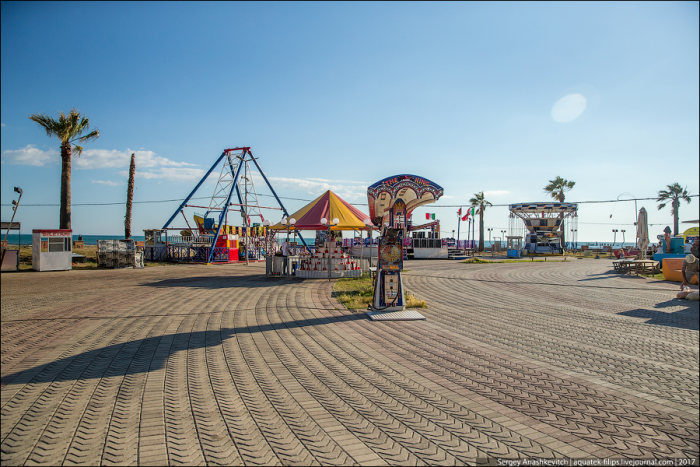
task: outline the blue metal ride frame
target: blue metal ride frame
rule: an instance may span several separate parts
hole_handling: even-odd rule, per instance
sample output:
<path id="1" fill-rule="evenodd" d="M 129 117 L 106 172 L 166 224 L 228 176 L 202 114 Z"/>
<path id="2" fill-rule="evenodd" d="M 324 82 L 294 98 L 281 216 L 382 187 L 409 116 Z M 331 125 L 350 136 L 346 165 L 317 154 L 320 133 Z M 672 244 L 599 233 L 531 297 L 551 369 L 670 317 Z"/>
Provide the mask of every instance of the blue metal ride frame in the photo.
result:
<path id="1" fill-rule="evenodd" d="M 244 164 L 244 160 L 248 151 L 245 149 L 243 149 L 243 154 L 241 158 L 241 165 L 240 163 L 233 178 L 231 189 L 228 196 L 225 204 L 222 209 L 221 213 L 219 217 L 219 224 L 211 246 L 209 257 L 207 262 L 210 263 L 212 262 L 214 255 L 215 246 L 222 229 L 225 216 L 233 194 L 234 190 L 237 186 L 238 177 L 242 168 Z"/>
<path id="2" fill-rule="evenodd" d="M 272 192 L 278 203 L 282 207 L 285 217 L 289 217 L 289 214 L 274 190 L 271 185 L 263 171 L 257 162 L 251 151 L 251 158 L 268 186 Z M 307 251 L 311 254 L 311 252 L 308 246 L 300 234 L 299 237 Z"/>
<path id="3" fill-rule="evenodd" d="M 192 191 L 185 199 L 179 207 L 171 217 L 165 224 L 162 229 L 166 229 L 174 219 L 184 208 L 186 204 L 212 172 L 222 159 L 227 153 L 227 151 L 224 151 Z"/>

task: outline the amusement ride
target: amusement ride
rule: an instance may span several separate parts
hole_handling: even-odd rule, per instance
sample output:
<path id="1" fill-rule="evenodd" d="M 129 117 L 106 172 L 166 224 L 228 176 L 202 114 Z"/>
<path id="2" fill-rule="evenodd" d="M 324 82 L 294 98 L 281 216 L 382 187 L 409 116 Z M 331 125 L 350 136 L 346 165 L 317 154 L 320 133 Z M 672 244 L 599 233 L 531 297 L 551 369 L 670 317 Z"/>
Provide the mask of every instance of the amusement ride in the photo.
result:
<path id="1" fill-rule="evenodd" d="M 288 213 L 253 154 L 250 147 L 238 147 L 224 150 L 214 163 L 161 229 L 144 230 L 145 236 L 145 259 L 198 262 L 206 264 L 258 260 L 263 256 L 274 254 L 279 248 L 273 232 L 267 228 L 269 224 L 263 216 L 262 209 L 281 210 L 286 218 Z M 212 173 L 220 164 L 221 167 L 214 192 L 207 207 L 188 203 Z M 260 206 L 253 178 L 252 167 L 255 167 L 276 200 L 279 206 Z M 185 208 L 201 209 L 205 212 L 193 216 L 195 227 L 190 224 L 184 212 Z M 241 220 L 241 226 L 229 225 L 228 220 L 229 211 L 235 212 Z M 187 227 L 170 227 L 173 222 L 181 213 Z M 168 235 L 168 231 L 176 231 L 180 234 Z"/>

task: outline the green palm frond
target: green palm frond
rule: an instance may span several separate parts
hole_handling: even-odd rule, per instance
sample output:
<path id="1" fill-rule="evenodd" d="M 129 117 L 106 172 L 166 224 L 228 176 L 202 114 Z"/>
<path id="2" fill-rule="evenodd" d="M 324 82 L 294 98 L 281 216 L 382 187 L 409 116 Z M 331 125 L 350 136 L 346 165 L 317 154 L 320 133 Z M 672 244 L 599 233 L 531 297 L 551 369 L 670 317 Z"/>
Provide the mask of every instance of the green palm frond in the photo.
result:
<path id="1" fill-rule="evenodd" d="M 565 201 L 565 192 L 570 190 L 574 187 L 576 182 L 566 180 L 559 176 L 557 176 L 554 180 L 550 180 L 548 185 L 543 188 L 544 192 L 550 195 L 550 197 L 561 202 Z"/>
<path id="2" fill-rule="evenodd" d="M 663 203 L 658 205 L 658 210 L 659 210 L 663 209 L 666 205 L 666 203 Z"/>
<path id="3" fill-rule="evenodd" d="M 46 132 L 48 136 L 54 136 L 57 132 L 57 122 L 47 115 L 45 114 L 34 114 L 29 117 L 29 119 L 39 124 Z"/>
<path id="4" fill-rule="evenodd" d="M 83 147 L 78 145 L 73 145 L 74 151 L 75 149 L 75 154 L 78 156 L 80 156 L 83 150 Z"/>
<path id="5" fill-rule="evenodd" d="M 59 138 L 62 144 L 69 144 L 76 140 L 81 143 L 93 140 L 101 136 L 97 128 L 85 136 L 81 136 L 85 131 L 89 130 L 90 125 L 87 117 L 81 115 L 77 109 L 73 108 L 67 115 L 60 111 L 58 119 L 54 119 L 45 114 L 32 114 L 29 118 L 39 124 L 47 132 L 47 136 L 55 136 Z M 79 155 L 82 149 L 76 153 Z"/>
<path id="6" fill-rule="evenodd" d="M 87 142 L 98 138 L 100 136 L 99 129 L 95 129 L 87 135 L 79 138 L 79 142 L 84 143 L 82 142 Z"/>

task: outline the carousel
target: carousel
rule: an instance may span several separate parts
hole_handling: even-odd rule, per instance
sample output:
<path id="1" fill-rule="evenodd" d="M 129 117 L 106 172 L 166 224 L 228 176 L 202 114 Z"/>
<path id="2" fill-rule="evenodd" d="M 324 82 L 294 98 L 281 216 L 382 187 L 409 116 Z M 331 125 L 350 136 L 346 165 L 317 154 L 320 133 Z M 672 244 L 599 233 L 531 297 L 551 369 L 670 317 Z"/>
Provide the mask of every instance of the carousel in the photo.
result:
<path id="1" fill-rule="evenodd" d="M 509 205 L 511 224 L 511 234 L 508 239 L 510 252 L 511 243 L 515 243 L 518 237 L 524 236 L 524 253 L 531 255 L 562 255 L 566 246 L 566 238 L 565 233 L 567 226 L 571 234 L 570 242 L 574 242 L 578 218 L 577 214 L 578 206 L 574 203 L 518 203 Z M 520 228 L 516 225 L 516 219 L 521 219 Z M 513 232 L 521 232 L 525 235 L 513 235 Z M 526 229 L 522 232 L 522 226 Z M 569 218 L 569 223 L 565 222 Z"/>

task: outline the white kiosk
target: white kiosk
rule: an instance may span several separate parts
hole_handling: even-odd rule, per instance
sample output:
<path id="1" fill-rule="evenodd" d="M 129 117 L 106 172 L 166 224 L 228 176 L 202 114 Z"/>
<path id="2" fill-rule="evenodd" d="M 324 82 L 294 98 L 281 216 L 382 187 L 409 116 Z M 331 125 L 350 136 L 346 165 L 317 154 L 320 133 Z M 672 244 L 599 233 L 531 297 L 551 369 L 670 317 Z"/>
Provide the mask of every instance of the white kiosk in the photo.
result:
<path id="1" fill-rule="evenodd" d="M 34 229 L 32 232 L 32 269 L 39 271 L 45 271 L 68 270 L 72 270 L 72 230 L 64 229 Z"/>

